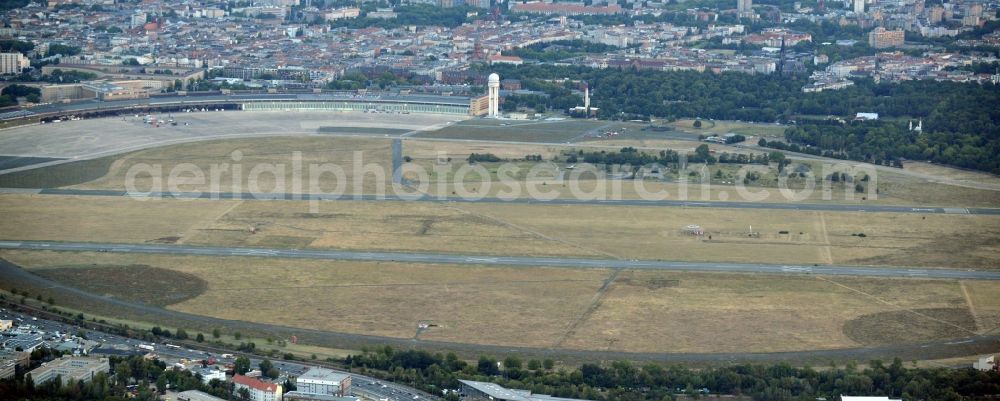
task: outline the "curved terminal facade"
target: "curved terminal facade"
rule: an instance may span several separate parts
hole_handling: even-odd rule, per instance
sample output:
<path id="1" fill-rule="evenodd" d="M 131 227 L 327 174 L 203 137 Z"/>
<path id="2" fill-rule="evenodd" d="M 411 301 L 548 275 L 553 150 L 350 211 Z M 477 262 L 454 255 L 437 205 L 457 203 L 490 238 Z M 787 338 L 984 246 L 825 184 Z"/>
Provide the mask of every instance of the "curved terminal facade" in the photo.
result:
<path id="1" fill-rule="evenodd" d="M 470 115 L 470 104 L 435 103 L 421 102 L 372 102 L 349 100 L 333 101 L 277 100 L 275 101 L 262 101 L 242 103 L 242 110 L 253 111 L 353 111 L 405 113 L 422 113 Z"/>
<path id="2" fill-rule="evenodd" d="M 237 94 L 203 93 L 199 94 L 160 96 L 148 98 L 111 101 L 99 101 L 91 100 L 68 103 L 53 103 L 4 113 L 0 112 L 0 121 L 31 119 L 48 121 L 71 117 L 89 118 L 131 113 L 141 113 L 157 111 L 181 111 L 189 109 L 212 109 L 258 111 L 349 111 L 403 113 L 424 113 L 469 116 L 487 115 L 487 96 L 478 97 L 426 95 L 387 94 L 327 93 L 293 94 L 281 93 Z"/>

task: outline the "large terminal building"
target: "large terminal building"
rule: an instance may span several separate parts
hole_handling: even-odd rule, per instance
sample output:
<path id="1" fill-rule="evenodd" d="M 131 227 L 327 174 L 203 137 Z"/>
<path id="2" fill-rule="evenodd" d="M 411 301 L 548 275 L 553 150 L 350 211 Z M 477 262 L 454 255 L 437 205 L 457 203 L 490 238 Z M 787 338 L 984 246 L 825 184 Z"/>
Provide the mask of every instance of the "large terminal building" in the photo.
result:
<path id="1" fill-rule="evenodd" d="M 140 99 L 109 101 L 89 100 L 64 103 L 54 103 L 0 113 L 0 121 L 23 119 L 38 120 L 45 122 L 75 117 L 86 118 L 153 112 L 177 112 L 191 109 L 266 111 L 352 111 L 398 113 L 426 113 L 468 116 L 480 116 L 489 114 L 490 104 L 488 96 L 475 97 L 459 96 L 387 93 L 328 92 L 316 93 L 223 93 L 216 92 L 182 95 L 158 96 Z"/>

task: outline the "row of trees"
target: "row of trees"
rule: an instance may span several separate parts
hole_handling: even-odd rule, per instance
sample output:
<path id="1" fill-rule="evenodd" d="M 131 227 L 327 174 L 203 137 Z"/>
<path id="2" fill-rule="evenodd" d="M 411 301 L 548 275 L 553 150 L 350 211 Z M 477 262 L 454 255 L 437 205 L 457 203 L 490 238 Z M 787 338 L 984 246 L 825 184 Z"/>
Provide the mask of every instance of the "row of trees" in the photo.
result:
<path id="1" fill-rule="evenodd" d="M 40 88 L 15 84 L 6 87 L 3 89 L 3 93 L 0 97 L 0 107 L 4 107 L 16 105 L 18 97 L 25 97 L 27 101 L 35 103 L 40 102 Z"/>
<path id="2" fill-rule="evenodd" d="M 852 116 L 857 112 L 875 112 L 887 117 L 931 118 L 936 113 L 962 113 L 961 118 L 936 118 L 930 128 L 948 128 L 953 130 L 962 124 L 966 131 L 994 127 L 986 121 L 995 121 L 996 106 L 1000 93 L 995 85 L 987 84 L 923 81 L 875 84 L 872 80 L 861 80 L 848 89 L 804 94 L 800 89 L 807 79 L 772 75 L 751 75 L 739 73 L 703 73 L 692 71 L 665 71 L 626 69 L 594 69 L 576 66 L 525 65 L 519 66 L 495 65 L 481 68 L 497 72 L 506 78 L 521 79 L 526 87 L 545 90 L 543 80 L 564 78 L 588 81 L 594 105 L 601 108 L 601 116 L 611 117 L 621 114 L 670 118 L 690 117 L 767 122 L 793 119 L 801 115 L 823 115 Z M 982 113 L 986 118 L 975 118 Z"/>
<path id="3" fill-rule="evenodd" d="M 14 39 L 4 39 L 0 41 L 0 51 L 5 52 L 12 52 L 27 53 L 34 49 L 34 44 L 29 41 L 22 41 Z"/>
<path id="4" fill-rule="evenodd" d="M 625 165 L 638 166 L 656 164 L 667 166 L 674 166 L 681 162 L 681 156 L 678 152 L 671 150 L 662 150 L 656 154 L 641 152 L 632 147 L 625 147 L 616 152 L 600 151 L 586 152 L 582 150 L 567 154 L 566 163 L 572 163 L 583 162 L 598 165 Z M 784 155 L 779 152 L 773 152 L 769 154 L 736 154 L 722 153 L 717 157 L 711 153 L 709 148 L 705 143 L 696 147 L 695 152 L 685 155 L 687 162 L 713 164 L 720 163 L 757 164 L 766 165 L 771 162 L 776 162 L 780 163 L 785 160 Z"/>
<path id="5" fill-rule="evenodd" d="M 39 78 L 40 81 L 55 83 L 76 83 L 87 80 L 92 80 L 98 78 L 95 73 L 70 70 L 64 70 L 56 68 L 51 71 L 50 74 L 42 75 Z"/>
<path id="6" fill-rule="evenodd" d="M 564 40 L 546 43 L 539 43 L 524 47 L 510 50 L 505 52 L 505 55 L 516 56 L 531 60 L 548 61 L 556 61 L 578 56 L 584 54 L 591 53 L 602 54 L 618 50 L 617 47 L 600 43 L 590 42 L 577 39 L 578 40 Z"/>
<path id="7" fill-rule="evenodd" d="M 925 160 L 996 173 L 1000 174 L 1000 131 L 988 130 L 966 132 L 959 127 L 971 124 L 957 124 L 957 128 L 950 128 L 930 118 L 926 127 L 937 127 L 933 132 L 926 128 L 922 131 L 911 130 L 906 122 L 852 123 L 841 125 L 822 125 L 812 124 L 795 126 L 786 130 L 785 137 L 792 144 L 786 147 L 790 150 L 880 164 L 901 166 L 901 159 Z M 991 125 L 989 111 L 977 117 L 987 120 L 986 125 Z M 773 142 L 766 145 L 771 147 L 786 148 L 779 143 Z M 795 145 L 808 145 L 806 149 Z"/>
<path id="8" fill-rule="evenodd" d="M 27 0 L 0 0 L 0 11 L 4 11 L 17 8 L 23 7 L 27 5 L 31 1 Z"/>
<path id="9" fill-rule="evenodd" d="M 496 382 L 504 386 L 563 397 L 603 400 L 672 400 L 677 393 L 696 393 L 704 388 L 713 393 L 747 395 L 760 401 L 834 399 L 842 394 L 884 395 L 909 400 L 964 400 L 987 397 L 1000 393 L 1000 374 L 969 369 L 906 369 L 898 358 L 888 365 L 872 360 L 868 368 L 860 369 L 853 365 L 842 368 L 835 367 L 819 370 L 808 367 L 798 368 L 785 364 L 763 365 L 739 365 L 699 369 L 651 364 L 639 366 L 623 361 L 614 362 L 607 365 L 585 364 L 577 368 L 555 370 L 552 361 L 529 360 L 526 364 L 515 356 L 499 361 L 490 357 L 481 357 L 476 365 L 466 363 L 452 354 L 442 355 L 416 350 L 394 350 L 389 346 L 346 357 L 345 362 L 352 367 L 378 371 L 385 377 L 431 391 L 458 387 L 458 379 L 466 379 Z"/>

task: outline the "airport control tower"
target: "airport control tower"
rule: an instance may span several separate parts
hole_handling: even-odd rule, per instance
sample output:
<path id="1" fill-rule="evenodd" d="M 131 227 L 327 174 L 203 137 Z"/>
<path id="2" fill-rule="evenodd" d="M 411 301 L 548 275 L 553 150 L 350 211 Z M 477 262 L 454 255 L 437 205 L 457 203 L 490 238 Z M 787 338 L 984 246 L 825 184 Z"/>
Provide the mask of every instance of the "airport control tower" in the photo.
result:
<path id="1" fill-rule="evenodd" d="M 499 114 L 499 99 L 500 79 L 498 74 L 493 73 L 488 76 L 488 98 L 489 108 L 488 117 L 497 117 Z"/>

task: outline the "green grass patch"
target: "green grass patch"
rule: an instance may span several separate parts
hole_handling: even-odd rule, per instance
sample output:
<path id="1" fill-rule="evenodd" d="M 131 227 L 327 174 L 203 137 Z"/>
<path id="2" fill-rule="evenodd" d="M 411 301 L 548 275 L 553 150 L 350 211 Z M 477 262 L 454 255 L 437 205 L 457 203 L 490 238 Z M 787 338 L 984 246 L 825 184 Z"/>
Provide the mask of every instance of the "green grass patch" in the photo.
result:
<path id="1" fill-rule="evenodd" d="M 54 188 L 80 184 L 98 179 L 106 175 L 114 162 L 122 156 L 119 155 L 73 162 L 35 169 L 21 171 L 0 175 L 0 187 L 15 188 Z"/>

